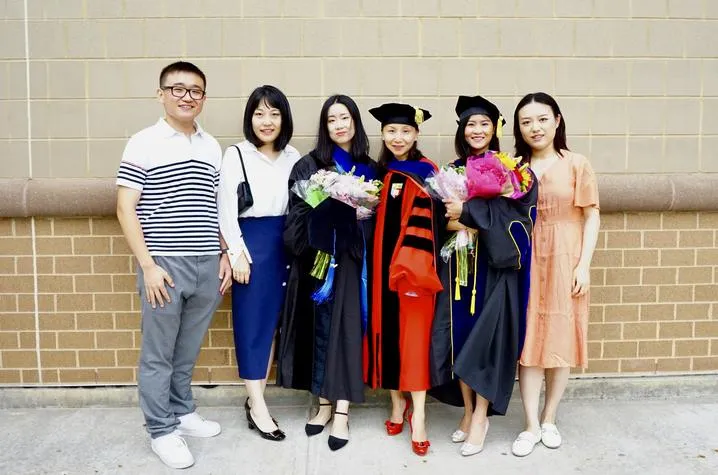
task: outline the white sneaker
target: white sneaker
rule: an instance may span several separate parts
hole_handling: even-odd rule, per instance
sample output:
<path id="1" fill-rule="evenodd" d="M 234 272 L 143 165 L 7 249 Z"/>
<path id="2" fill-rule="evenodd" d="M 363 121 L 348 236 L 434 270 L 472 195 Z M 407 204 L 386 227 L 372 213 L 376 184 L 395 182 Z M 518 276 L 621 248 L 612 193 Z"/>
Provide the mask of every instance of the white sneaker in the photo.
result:
<path id="1" fill-rule="evenodd" d="M 152 439 L 151 443 L 151 447 L 153 451 L 165 465 L 175 469 L 180 469 L 187 468 L 193 465 L 195 461 L 184 440 L 176 430 L 174 432 Z"/>
<path id="2" fill-rule="evenodd" d="M 179 417 L 180 424 L 176 427 L 180 434 L 192 437 L 207 438 L 217 436 L 221 431 L 221 426 L 216 422 L 207 420 L 195 412 L 193 412 Z"/>
<path id="3" fill-rule="evenodd" d="M 541 441 L 541 437 L 536 435 L 531 432 L 527 431 L 522 431 L 515 440 L 512 445 L 512 452 L 514 456 L 523 457 L 529 455 L 534 449 L 535 445 Z"/>
<path id="4" fill-rule="evenodd" d="M 555 424 L 547 423 L 543 423 L 541 426 L 541 440 L 544 446 L 548 448 L 555 449 L 560 447 L 562 443 L 562 438 Z"/>

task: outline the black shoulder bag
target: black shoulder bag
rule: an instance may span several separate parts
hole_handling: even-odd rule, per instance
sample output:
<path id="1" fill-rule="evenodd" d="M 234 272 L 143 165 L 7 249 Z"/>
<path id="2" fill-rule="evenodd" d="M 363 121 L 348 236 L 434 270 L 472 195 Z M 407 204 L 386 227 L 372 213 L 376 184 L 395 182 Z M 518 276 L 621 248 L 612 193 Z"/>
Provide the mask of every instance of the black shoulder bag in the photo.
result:
<path id="1" fill-rule="evenodd" d="M 254 202 L 244 163 L 242 154 L 239 148 L 235 144 L 234 146 L 237 150 L 242 168 L 244 180 L 240 182 L 237 188 L 238 215 L 240 215 L 254 204 Z"/>

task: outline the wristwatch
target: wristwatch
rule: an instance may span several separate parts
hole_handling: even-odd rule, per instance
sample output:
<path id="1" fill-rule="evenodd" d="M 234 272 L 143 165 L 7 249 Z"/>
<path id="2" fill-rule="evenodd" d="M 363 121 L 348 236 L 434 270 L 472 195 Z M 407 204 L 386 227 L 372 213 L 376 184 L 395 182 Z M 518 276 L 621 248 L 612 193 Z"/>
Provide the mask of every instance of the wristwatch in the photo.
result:
<path id="1" fill-rule="evenodd" d="M 228 254 L 229 248 L 221 248 L 220 253 L 221 254 Z"/>

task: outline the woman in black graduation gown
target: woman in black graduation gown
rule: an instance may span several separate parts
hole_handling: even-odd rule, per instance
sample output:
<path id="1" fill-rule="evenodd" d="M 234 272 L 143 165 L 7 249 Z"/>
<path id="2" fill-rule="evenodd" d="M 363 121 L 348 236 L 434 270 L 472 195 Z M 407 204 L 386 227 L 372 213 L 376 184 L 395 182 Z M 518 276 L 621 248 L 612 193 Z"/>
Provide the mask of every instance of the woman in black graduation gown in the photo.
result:
<path id="1" fill-rule="evenodd" d="M 532 231 L 538 187 L 534 184 L 524 196 L 518 199 L 499 197 L 492 199 L 473 198 L 464 203 L 447 201 L 448 230 L 469 229 L 475 240 L 475 253 L 470 256 L 468 264 L 470 270 L 468 286 L 459 288 L 459 295 L 455 294 L 454 280 L 457 274 L 457 266 L 454 259 L 441 263 L 440 275 L 445 288 L 438 297 L 432 337 L 432 381 L 436 386 L 429 394 L 452 405 L 464 405 L 465 413 L 458 428 L 451 437 L 453 442 L 464 442 L 459 452 L 466 456 L 476 454 L 482 450 L 489 424 L 487 415 L 505 414 L 512 392 L 517 362 L 520 356 L 525 324 Z M 480 96 L 459 96 L 455 110 L 459 118 L 455 141 L 456 154 L 460 157 L 452 164 L 463 167 L 473 157 L 482 155 L 489 150 L 498 151 L 500 131 L 505 122 L 494 104 Z M 475 309 L 472 315 L 470 310 L 473 297 Z"/>
<path id="2" fill-rule="evenodd" d="M 364 401 L 364 385 L 362 371 L 362 340 L 368 313 L 368 268 L 371 254 L 367 247 L 372 241 L 373 219 L 357 221 L 356 209 L 330 198 L 313 208 L 291 191 L 284 237 L 285 245 L 292 258 L 285 303 L 281 320 L 278 374 L 278 383 L 283 387 L 307 390 L 319 397 L 319 411 L 306 425 L 304 430 L 308 436 L 318 435 L 333 417 L 332 428 L 328 443 L 332 451 L 341 448 L 348 443 L 348 410 L 350 402 L 359 403 Z M 368 180 L 376 177 L 376 164 L 368 157 L 369 144 L 356 103 L 346 95 L 334 95 L 325 101 L 321 111 L 316 148 L 297 163 L 289 176 L 290 190 L 295 182 L 308 179 L 320 169 L 331 169 L 364 177 Z M 310 276 L 318 250 L 333 254 L 337 265 L 334 270 L 332 295 L 324 303 L 316 303 L 311 296 L 324 282 Z M 332 402 L 337 403 L 332 417 Z"/>

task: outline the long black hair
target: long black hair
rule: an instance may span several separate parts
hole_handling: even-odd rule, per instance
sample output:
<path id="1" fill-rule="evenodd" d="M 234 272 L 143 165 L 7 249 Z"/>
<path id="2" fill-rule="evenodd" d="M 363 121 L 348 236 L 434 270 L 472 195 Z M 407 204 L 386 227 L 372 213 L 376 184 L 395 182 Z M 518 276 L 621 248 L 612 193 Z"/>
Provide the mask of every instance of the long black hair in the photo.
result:
<path id="1" fill-rule="evenodd" d="M 336 94 L 328 98 L 323 105 L 320 114 L 316 145 L 315 149 L 316 157 L 323 165 L 328 166 L 332 164 L 332 153 L 335 143 L 331 140 L 327 124 L 330 107 L 335 104 L 341 104 L 345 106 L 350 114 L 354 129 L 354 136 L 352 139 L 349 153 L 356 162 L 363 163 L 369 163 L 369 150 L 370 146 L 368 138 L 362 122 L 360 112 L 358 106 L 352 98 L 346 95 Z"/>
<path id="2" fill-rule="evenodd" d="M 528 94 L 522 98 L 516 107 L 514 112 L 513 127 L 513 133 L 515 141 L 515 153 L 517 157 L 521 157 L 522 162 L 530 162 L 532 152 L 531 148 L 525 141 L 521 133 L 520 125 L 518 116 L 520 109 L 529 104 L 534 102 L 546 105 L 550 107 L 555 118 L 560 119 L 553 142 L 554 149 L 562 157 L 562 150 L 568 150 L 566 139 L 566 122 L 557 102 L 552 96 L 543 92 L 537 92 Z"/>
<path id="3" fill-rule="evenodd" d="M 465 136 L 465 130 L 468 123 L 472 116 L 470 115 L 458 121 L 458 124 L 454 142 L 455 152 L 460 159 L 466 159 L 473 154 L 471 148 L 467 142 Z M 488 146 L 488 149 L 496 152 L 500 152 L 500 143 L 498 137 L 496 136 L 497 124 L 492 122 L 494 129 L 493 134 Z"/>
<path id="4" fill-rule="evenodd" d="M 243 123 L 243 132 L 246 139 L 257 147 L 261 147 L 264 143 L 255 135 L 252 125 L 252 118 L 255 111 L 263 101 L 271 107 L 278 109 L 281 115 L 281 127 L 280 132 L 273 145 L 274 151 L 281 151 L 287 146 L 291 139 L 293 134 L 293 123 L 290 105 L 287 98 L 282 91 L 275 87 L 270 85 L 265 85 L 255 88 L 247 100 L 244 112 Z"/>

